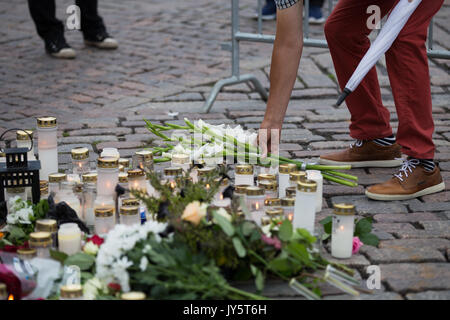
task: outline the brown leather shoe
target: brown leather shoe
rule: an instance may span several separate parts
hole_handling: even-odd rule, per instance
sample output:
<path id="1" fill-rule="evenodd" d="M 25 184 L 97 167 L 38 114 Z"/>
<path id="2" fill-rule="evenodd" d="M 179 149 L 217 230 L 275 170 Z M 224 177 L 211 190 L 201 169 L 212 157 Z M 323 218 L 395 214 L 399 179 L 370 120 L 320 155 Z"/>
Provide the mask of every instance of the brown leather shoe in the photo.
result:
<path id="1" fill-rule="evenodd" d="M 437 164 L 434 170 L 430 172 L 426 171 L 417 159 L 409 159 L 404 161 L 403 165 L 398 174 L 394 174 L 394 177 L 384 183 L 375 185 L 368 188 L 365 193 L 368 198 L 375 200 L 404 200 L 411 199 L 444 190 L 445 186 Z"/>
<path id="2" fill-rule="evenodd" d="M 320 156 L 319 163 L 325 165 L 350 165 L 355 168 L 368 167 L 393 167 L 400 166 L 402 162 L 401 146 L 396 143 L 390 146 L 381 146 L 369 140 L 366 141 L 358 140 L 345 150 Z"/>

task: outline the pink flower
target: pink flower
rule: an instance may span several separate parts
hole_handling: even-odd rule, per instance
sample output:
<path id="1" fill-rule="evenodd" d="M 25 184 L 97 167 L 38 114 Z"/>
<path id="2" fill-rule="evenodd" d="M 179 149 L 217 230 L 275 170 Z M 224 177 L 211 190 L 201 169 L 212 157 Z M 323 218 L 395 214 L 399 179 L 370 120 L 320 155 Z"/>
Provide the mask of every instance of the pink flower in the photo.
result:
<path id="1" fill-rule="evenodd" d="M 360 248 L 363 244 L 360 240 L 359 237 L 353 237 L 353 243 L 352 254 L 354 254 L 358 253 L 358 252 Z"/>
<path id="2" fill-rule="evenodd" d="M 265 243 L 269 245 L 274 246 L 277 250 L 281 249 L 281 241 L 276 237 L 272 238 L 268 237 L 267 236 L 263 234 L 261 237 L 261 240 Z"/>

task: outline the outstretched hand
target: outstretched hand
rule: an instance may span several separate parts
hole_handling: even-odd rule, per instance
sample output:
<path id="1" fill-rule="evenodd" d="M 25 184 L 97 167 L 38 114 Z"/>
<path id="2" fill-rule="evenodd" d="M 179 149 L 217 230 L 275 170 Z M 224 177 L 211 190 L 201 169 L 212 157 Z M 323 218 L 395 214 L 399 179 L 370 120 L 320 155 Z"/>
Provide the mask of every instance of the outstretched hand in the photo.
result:
<path id="1" fill-rule="evenodd" d="M 281 132 L 281 125 L 270 124 L 263 122 L 260 127 L 258 134 L 258 145 L 262 151 L 262 158 L 266 158 L 268 153 L 275 154 L 279 154 L 279 147 Z"/>

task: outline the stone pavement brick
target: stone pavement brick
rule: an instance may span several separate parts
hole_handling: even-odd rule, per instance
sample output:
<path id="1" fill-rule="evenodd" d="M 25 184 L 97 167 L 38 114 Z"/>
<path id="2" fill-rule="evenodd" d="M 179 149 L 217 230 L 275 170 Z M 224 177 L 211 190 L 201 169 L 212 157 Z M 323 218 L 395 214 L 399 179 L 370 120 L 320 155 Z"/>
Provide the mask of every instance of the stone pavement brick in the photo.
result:
<path id="1" fill-rule="evenodd" d="M 450 264 L 446 263 L 422 263 L 418 264 L 404 263 L 396 263 L 394 264 L 384 264 L 380 265 L 382 282 L 386 282 L 389 288 L 397 292 L 417 291 L 432 290 L 450 290 Z"/>
<path id="2" fill-rule="evenodd" d="M 405 296 L 409 300 L 450 300 L 450 290 L 445 290 L 443 291 L 428 291 L 416 293 L 410 293 Z"/>
<path id="3" fill-rule="evenodd" d="M 396 214 L 384 213 L 373 215 L 374 221 L 381 223 L 400 222 L 407 222 L 405 223 L 424 221 L 436 220 L 440 220 L 444 219 L 434 213 L 424 212 L 414 213 Z"/>
<path id="4" fill-rule="evenodd" d="M 415 249 L 413 248 L 417 248 L 424 249 L 425 248 L 443 251 L 450 248 L 450 241 L 446 239 L 433 239 L 432 241 L 425 239 L 397 239 L 393 240 L 380 241 L 379 248 L 389 248 L 393 249 L 410 248 Z"/>
<path id="5" fill-rule="evenodd" d="M 373 215 L 379 213 L 404 213 L 408 212 L 406 206 L 403 202 L 399 201 L 384 202 L 371 200 L 364 195 L 360 195 L 356 196 L 340 196 L 332 197 L 331 200 L 333 204 L 338 203 L 353 203 L 358 213 L 363 214 L 369 214 Z"/>
<path id="6" fill-rule="evenodd" d="M 361 253 L 365 254 L 371 262 L 375 264 L 388 263 L 413 262 L 445 262 L 446 260 L 444 256 L 439 251 L 435 250 L 431 250 L 429 247 L 425 248 L 418 247 L 414 248 L 408 247 L 402 247 L 400 246 L 392 248 L 384 248 L 380 249 L 370 246 L 361 246 Z"/>

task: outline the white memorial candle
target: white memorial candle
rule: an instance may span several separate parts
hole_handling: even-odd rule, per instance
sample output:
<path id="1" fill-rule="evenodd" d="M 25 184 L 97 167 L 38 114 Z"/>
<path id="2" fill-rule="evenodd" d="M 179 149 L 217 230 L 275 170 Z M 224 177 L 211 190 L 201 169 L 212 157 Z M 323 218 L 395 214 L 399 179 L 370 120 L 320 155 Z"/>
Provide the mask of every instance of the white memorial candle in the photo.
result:
<path id="1" fill-rule="evenodd" d="M 67 223 L 61 225 L 58 232 L 58 245 L 59 251 L 63 252 L 69 255 L 73 255 L 74 254 L 81 251 L 81 231 L 76 223 Z"/>
<path id="2" fill-rule="evenodd" d="M 114 197 L 115 192 L 115 188 L 118 182 L 119 169 L 118 168 L 118 158 L 111 157 L 107 157 L 103 158 L 101 157 L 97 159 L 97 194 L 100 196 L 105 196 Z"/>
<path id="3" fill-rule="evenodd" d="M 290 173 L 294 172 L 297 168 L 298 167 L 294 164 L 281 164 L 279 167 L 278 181 L 279 187 L 279 197 L 282 198 L 286 197 L 286 188 L 290 187 Z"/>
<path id="4" fill-rule="evenodd" d="M 235 185 L 245 185 L 254 186 L 254 182 L 253 167 L 251 164 L 237 164 L 235 167 Z"/>
<path id="5" fill-rule="evenodd" d="M 122 206 L 120 209 L 120 223 L 126 225 L 141 224 L 141 220 L 140 209 L 138 206 Z"/>
<path id="6" fill-rule="evenodd" d="M 95 208 L 95 233 L 100 236 L 105 236 L 108 232 L 114 228 L 115 224 L 114 207 L 110 206 L 105 206 L 107 207 L 103 207 Z"/>
<path id="7" fill-rule="evenodd" d="M 295 198 L 287 198 L 287 197 L 281 199 L 281 207 L 283 208 L 284 212 L 285 218 L 292 222 L 293 220 L 295 204 Z"/>
<path id="8" fill-rule="evenodd" d="M 290 186 L 293 187 L 297 188 L 297 183 L 303 180 L 306 180 L 306 172 L 304 171 L 294 171 L 289 174 L 290 180 L 289 178 L 290 184 Z"/>
<path id="9" fill-rule="evenodd" d="M 222 193 L 221 192 L 219 199 L 215 199 L 212 204 L 218 207 L 230 207 L 231 203 L 231 199 L 229 198 L 224 198 Z"/>
<path id="10" fill-rule="evenodd" d="M 251 186 L 246 188 L 246 195 L 247 207 L 250 212 L 260 212 L 258 211 L 264 212 L 264 204 L 265 198 L 264 189 L 257 187 Z M 258 221 L 260 220 L 256 220 L 254 221 Z"/>
<path id="11" fill-rule="evenodd" d="M 131 190 L 147 190 L 146 177 L 145 173 L 143 170 L 139 169 L 131 169 L 127 172 L 128 174 L 128 188 Z"/>
<path id="12" fill-rule="evenodd" d="M 331 255 L 336 258 L 349 258 L 352 256 L 354 225 L 355 212 L 354 205 L 348 204 L 334 204 L 334 213 L 332 223 L 331 248 Z"/>
<path id="13" fill-rule="evenodd" d="M 294 228 L 303 228 L 307 230 L 312 236 L 314 233 L 316 193 L 317 185 L 314 181 L 308 180 L 303 180 L 297 183 L 297 187 L 295 203 L 294 211 L 293 224 Z"/>
<path id="14" fill-rule="evenodd" d="M 56 118 L 52 117 L 41 117 L 37 119 L 38 145 L 38 149 L 39 159 L 41 163 L 40 176 L 40 180 L 48 180 L 48 175 L 51 173 L 58 172 L 58 163 L 57 140 L 57 123 Z"/>
<path id="15" fill-rule="evenodd" d="M 306 170 L 307 178 L 309 180 L 315 181 L 317 185 L 316 198 L 316 212 L 320 212 L 322 210 L 323 194 L 323 177 L 320 171 L 318 170 Z"/>
<path id="16" fill-rule="evenodd" d="M 178 167 L 182 168 L 184 172 L 187 172 L 191 167 L 191 165 L 190 156 L 186 154 L 173 154 L 172 157 L 171 162 L 171 166 L 174 167 Z"/>
<path id="17" fill-rule="evenodd" d="M 101 152 L 100 157 L 110 157 L 119 159 L 120 158 L 120 154 L 117 148 L 105 148 L 102 150 L 102 154 Z"/>
<path id="18" fill-rule="evenodd" d="M 79 147 L 71 150 L 72 166 L 73 175 L 74 174 L 81 175 L 85 173 L 89 172 L 90 168 L 89 167 L 89 152 L 88 148 L 83 147 Z"/>

